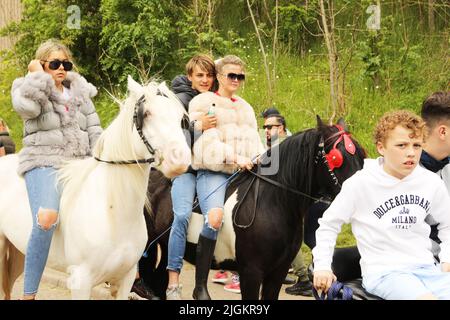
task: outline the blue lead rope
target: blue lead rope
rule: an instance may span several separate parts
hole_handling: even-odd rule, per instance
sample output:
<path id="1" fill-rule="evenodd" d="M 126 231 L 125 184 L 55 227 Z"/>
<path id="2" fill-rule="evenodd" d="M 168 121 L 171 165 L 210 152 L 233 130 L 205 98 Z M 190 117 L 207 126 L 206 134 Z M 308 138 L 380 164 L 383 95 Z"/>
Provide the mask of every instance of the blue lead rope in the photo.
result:
<path id="1" fill-rule="evenodd" d="M 337 281 L 333 282 L 330 288 L 327 293 L 323 292 L 322 292 L 320 296 L 319 295 L 316 289 L 313 286 L 313 294 L 316 300 L 352 300 L 353 296 L 353 290 L 349 287 L 345 286 L 340 282 Z"/>

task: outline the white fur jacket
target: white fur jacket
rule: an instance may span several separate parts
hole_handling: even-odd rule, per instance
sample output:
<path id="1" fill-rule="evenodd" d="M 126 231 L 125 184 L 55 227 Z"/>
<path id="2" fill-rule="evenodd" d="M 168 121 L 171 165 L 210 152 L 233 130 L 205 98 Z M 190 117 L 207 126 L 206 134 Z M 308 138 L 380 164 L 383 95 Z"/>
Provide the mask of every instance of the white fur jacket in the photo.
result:
<path id="1" fill-rule="evenodd" d="M 61 92 L 57 90 L 51 75 L 42 71 L 28 73 L 25 77 L 16 79 L 12 86 L 12 100 L 14 108 L 24 121 L 24 129 L 23 148 L 19 154 L 19 164 L 18 173 L 22 174 L 36 167 L 48 166 L 57 167 L 65 160 L 80 158 L 90 155 L 92 148 L 102 131 L 97 113 L 91 100 L 97 93 L 96 88 L 75 72 L 68 72 L 66 79 L 63 83 L 65 87 L 70 88 L 70 99 L 66 101 Z"/>
<path id="2" fill-rule="evenodd" d="M 200 137 L 194 142 L 192 167 L 197 170 L 203 169 L 230 174 L 237 170 L 238 167 L 235 161 L 237 155 L 246 157 L 252 159 L 257 155 L 265 151 L 257 131 L 257 124 L 253 108 L 243 99 L 239 97 L 234 97 L 234 101 L 228 98 L 222 97 L 212 92 L 205 92 L 194 97 L 189 104 L 189 114 L 191 121 L 199 120 L 202 115 L 207 114 L 212 104 L 215 104 L 215 115 L 217 119 L 217 124 L 216 128 L 212 128 L 204 131 Z"/>

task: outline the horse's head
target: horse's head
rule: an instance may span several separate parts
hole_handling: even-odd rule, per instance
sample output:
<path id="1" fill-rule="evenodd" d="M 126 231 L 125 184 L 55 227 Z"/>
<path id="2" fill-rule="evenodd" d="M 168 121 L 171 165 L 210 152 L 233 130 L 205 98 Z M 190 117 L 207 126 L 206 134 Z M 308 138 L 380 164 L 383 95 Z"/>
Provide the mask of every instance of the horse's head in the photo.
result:
<path id="1" fill-rule="evenodd" d="M 185 111 L 181 104 L 174 94 L 170 91 L 164 83 L 159 84 L 152 82 L 145 86 L 141 86 L 130 77 L 128 79 L 129 100 L 134 109 L 134 121 L 133 131 L 135 147 L 138 153 L 147 157 L 155 157 L 155 167 L 169 178 L 176 176 L 185 172 L 191 163 L 191 151 L 187 144 L 185 135 L 181 127 L 181 121 Z"/>
<path id="2" fill-rule="evenodd" d="M 317 170 L 318 179 L 324 181 L 329 181 L 328 185 L 321 183 L 321 187 L 318 193 L 334 197 L 340 190 L 342 183 L 363 167 L 363 163 L 366 153 L 356 140 L 350 134 L 343 119 L 340 119 L 336 125 L 325 125 L 317 115 L 317 127 L 320 137 L 316 159 L 319 166 Z"/>

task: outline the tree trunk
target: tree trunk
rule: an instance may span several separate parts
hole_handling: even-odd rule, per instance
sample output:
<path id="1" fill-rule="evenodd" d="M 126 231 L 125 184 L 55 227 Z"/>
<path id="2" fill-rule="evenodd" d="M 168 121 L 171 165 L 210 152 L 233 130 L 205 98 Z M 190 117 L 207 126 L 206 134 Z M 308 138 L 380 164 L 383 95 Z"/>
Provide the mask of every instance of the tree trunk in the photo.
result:
<path id="1" fill-rule="evenodd" d="M 270 72 L 267 60 L 267 56 L 265 50 L 259 30 L 252 10 L 251 5 L 249 0 L 246 0 L 248 9 L 254 26 L 255 30 L 259 43 L 261 52 L 263 57 L 263 61 L 268 85 L 269 99 L 269 103 L 271 103 L 273 98 L 272 91 L 273 93 L 272 87 L 272 83 L 271 79 Z"/>
<path id="2" fill-rule="evenodd" d="M 273 70 L 272 68 L 273 75 L 272 77 L 273 81 L 276 81 L 276 66 L 278 54 L 277 50 L 278 36 L 278 32 L 279 14 L 278 7 L 279 1 L 277 0 L 275 2 L 275 26 L 273 42 Z"/>
<path id="3" fill-rule="evenodd" d="M 195 16 L 198 17 L 200 16 L 200 3 L 198 3 L 202 0 L 193 0 L 193 4 L 194 12 Z"/>
<path id="4" fill-rule="evenodd" d="M 330 71 L 330 95 L 332 111 L 332 115 L 330 118 L 330 122 L 332 122 L 338 113 L 343 113 L 344 105 L 343 107 L 344 100 L 340 93 L 339 76 L 338 55 L 335 42 L 334 29 L 334 19 L 333 14 L 332 1 L 329 2 L 329 14 L 328 16 L 325 9 L 324 0 L 319 1 L 320 6 L 320 10 L 322 21 L 324 38 L 328 52 L 328 56 Z"/>
<path id="5" fill-rule="evenodd" d="M 429 31 L 432 33 L 434 33 L 435 29 L 435 21 L 434 6 L 435 0 L 428 0 L 428 21 Z"/>

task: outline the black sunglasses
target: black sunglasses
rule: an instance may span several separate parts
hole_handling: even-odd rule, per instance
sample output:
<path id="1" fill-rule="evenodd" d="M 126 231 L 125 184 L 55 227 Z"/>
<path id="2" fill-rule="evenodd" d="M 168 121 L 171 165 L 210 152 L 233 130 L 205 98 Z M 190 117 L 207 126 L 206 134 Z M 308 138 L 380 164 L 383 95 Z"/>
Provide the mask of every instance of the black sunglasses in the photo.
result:
<path id="1" fill-rule="evenodd" d="M 273 124 L 269 125 L 263 125 L 263 129 L 266 129 L 271 130 L 273 126 L 274 127 L 278 127 L 282 125 L 280 124 Z"/>
<path id="2" fill-rule="evenodd" d="M 62 61 L 57 59 L 51 61 L 43 60 L 41 61 L 48 62 L 49 62 L 49 69 L 54 70 L 58 70 L 61 65 L 62 64 L 65 71 L 71 71 L 73 67 L 73 63 L 67 60 Z"/>
<path id="3" fill-rule="evenodd" d="M 226 75 L 228 79 L 236 81 L 236 80 L 240 81 L 244 81 L 245 79 L 245 74 L 228 73 L 227 75 Z"/>

